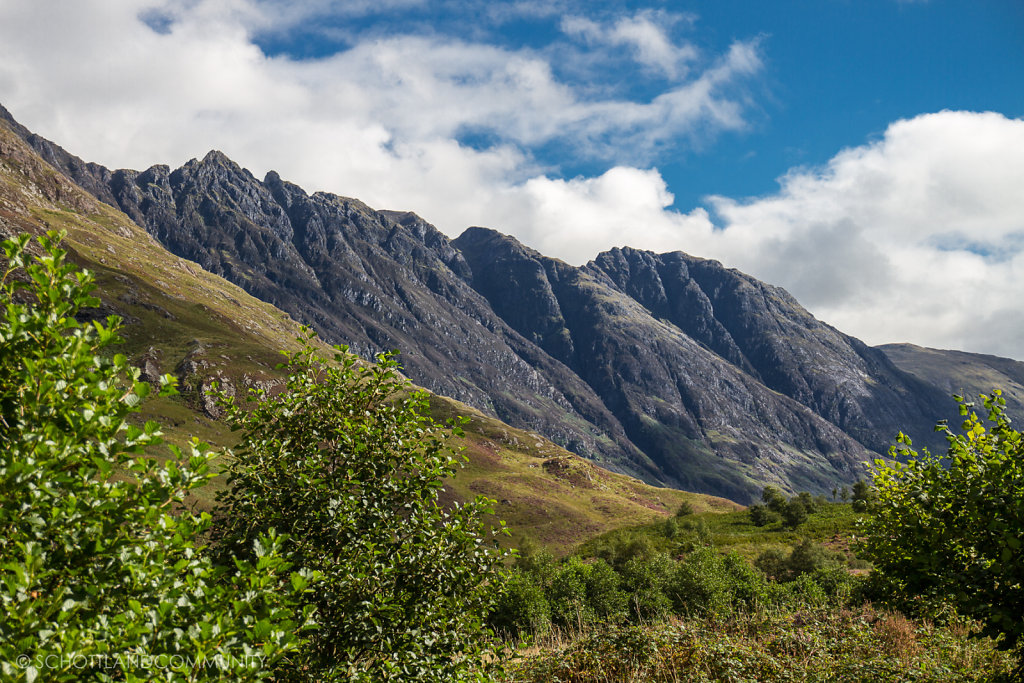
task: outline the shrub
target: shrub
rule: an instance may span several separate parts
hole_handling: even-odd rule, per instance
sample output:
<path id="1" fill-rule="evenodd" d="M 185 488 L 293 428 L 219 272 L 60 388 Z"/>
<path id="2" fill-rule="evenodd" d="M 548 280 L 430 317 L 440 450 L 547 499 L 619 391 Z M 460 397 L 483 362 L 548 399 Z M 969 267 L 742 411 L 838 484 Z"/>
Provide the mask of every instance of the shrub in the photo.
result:
<path id="1" fill-rule="evenodd" d="M 819 496 L 817 498 L 807 491 L 804 491 L 797 494 L 796 498 L 802 504 L 809 514 L 819 511 L 821 500 Z"/>
<path id="2" fill-rule="evenodd" d="M 272 527 L 290 534 L 289 557 L 297 564 L 323 573 L 324 588 L 310 595 L 319 615 L 320 629 L 300 655 L 308 678 L 376 681 L 401 676 L 443 681 L 460 678 L 481 667 L 493 645 L 483 626 L 492 601 L 495 572 L 502 558 L 483 523 L 493 501 L 481 498 L 444 509 L 437 499 L 445 478 L 454 475 L 462 460 L 447 446 L 455 430 L 439 428 L 427 415 L 427 393 L 413 390 L 399 374 L 390 354 L 379 356 L 376 366 L 361 363 L 343 347 L 336 347 L 332 360 L 321 358 L 311 345 L 315 335 L 306 332 L 299 351 L 287 355 L 288 382 L 279 395 L 258 387 L 250 392 L 251 409 L 238 405 L 232 397 L 220 396 L 227 420 L 242 436 L 228 467 L 228 486 L 218 499 L 223 522 L 217 540 L 223 552 L 240 553 L 256 534 Z"/>
<path id="3" fill-rule="evenodd" d="M 629 597 L 630 615 L 636 619 L 647 620 L 664 618 L 671 610 L 672 602 L 666 594 L 676 563 L 665 553 L 656 553 L 648 557 L 636 556 L 627 561 L 621 571 L 623 589 Z"/>
<path id="4" fill-rule="evenodd" d="M 776 581 L 785 581 L 790 579 L 790 573 L 789 556 L 784 550 L 777 548 L 770 548 L 761 553 L 755 560 L 755 566 L 767 576 Z"/>
<path id="5" fill-rule="evenodd" d="M 210 480 L 210 453 L 205 445 L 192 443 L 185 453 L 172 447 L 172 459 L 162 466 L 145 456 L 146 449 L 161 442 L 159 426 L 149 421 L 142 429 L 127 422 L 151 389 L 121 355 L 108 356 L 108 347 L 119 341 L 117 317 L 81 325 L 76 318 L 84 308 L 98 306 L 91 275 L 68 264 L 56 233 L 38 239 L 44 255 L 30 259 L 27 236 L 2 243 L 7 262 L 0 285 L 4 313 L 0 323 L 0 478 L 0 670 L 4 681 L 147 680 L 258 680 L 270 675 L 272 667 L 298 646 L 309 615 L 295 609 L 312 575 L 292 572 L 281 554 L 283 537 L 253 534 L 246 549 L 250 561 L 211 562 L 199 540 L 210 527 L 210 517 L 181 508 L 187 495 Z M 170 378 L 163 378 L 164 394 L 171 393 Z"/>
<path id="6" fill-rule="evenodd" d="M 735 553 L 723 557 L 711 548 L 702 548 L 688 555 L 677 567 L 671 582 L 670 591 L 678 613 L 693 616 L 721 616 L 730 614 L 737 610 L 752 608 L 764 601 L 767 588 L 764 576 Z"/>
<path id="7" fill-rule="evenodd" d="M 945 433 L 949 445 L 945 460 L 931 455 L 927 450 L 917 454 L 904 434 L 890 453 L 894 461 L 875 460 L 874 486 L 878 496 L 872 506 L 874 514 L 862 523 L 867 538 L 861 551 L 903 596 L 920 595 L 927 601 L 948 599 L 959 612 L 984 622 L 986 635 L 1003 636 L 1002 645 L 1012 647 L 1024 637 L 1024 577 L 1024 437 L 1012 427 L 1004 412 L 1005 401 L 997 390 L 991 396 L 981 395 L 989 426 L 974 412 L 974 405 L 958 397 L 963 422 L 961 433 L 955 433 L 942 423 L 936 428 Z"/>
<path id="8" fill-rule="evenodd" d="M 766 505 L 760 504 L 754 504 L 749 507 L 748 511 L 751 521 L 755 526 L 762 527 L 775 522 L 779 519 L 778 515 L 769 509 Z"/>
<path id="9" fill-rule="evenodd" d="M 573 556 L 559 566 L 553 576 L 551 584 L 546 593 L 550 605 L 553 623 L 564 628 L 579 629 L 594 621 L 594 612 L 589 603 L 587 593 L 587 566 L 577 557 Z"/>
<path id="10" fill-rule="evenodd" d="M 782 512 L 783 521 L 786 526 L 791 529 L 795 529 L 807 519 L 808 515 L 807 509 L 804 505 L 797 497 L 787 502 Z"/>
<path id="11" fill-rule="evenodd" d="M 621 588 L 621 579 L 611 566 L 600 558 L 587 566 L 585 578 L 587 601 L 595 617 L 600 620 L 614 622 L 626 616 L 630 597 Z"/>
<path id="12" fill-rule="evenodd" d="M 663 524 L 662 532 L 665 537 L 670 540 L 674 539 L 679 533 L 679 524 L 675 518 L 667 518 Z"/>
<path id="13" fill-rule="evenodd" d="M 762 499 L 769 509 L 780 514 L 784 511 L 787 501 L 780 490 L 773 486 L 765 486 L 762 492 Z"/>
<path id="14" fill-rule="evenodd" d="M 675 514 L 676 517 L 684 517 L 692 515 L 695 513 L 695 509 L 691 503 L 687 501 L 683 501 L 680 505 Z"/>
<path id="15" fill-rule="evenodd" d="M 500 594 L 491 610 L 488 621 L 495 630 L 507 636 L 540 635 L 548 632 L 551 625 L 551 610 L 543 590 L 530 575 L 520 570 L 513 570 L 505 577 Z"/>
<path id="16" fill-rule="evenodd" d="M 851 496 L 853 510 L 857 512 L 866 512 L 869 508 L 870 503 L 874 499 L 875 495 L 870 484 L 866 481 L 858 479 L 853 485 Z"/>
<path id="17" fill-rule="evenodd" d="M 793 548 L 787 562 L 791 575 L 795 576 L 800 574 L 811 573 L 821 570 L 842 567 L 845 563 L 842 555 L 808 539 L 804 539 Z"/>

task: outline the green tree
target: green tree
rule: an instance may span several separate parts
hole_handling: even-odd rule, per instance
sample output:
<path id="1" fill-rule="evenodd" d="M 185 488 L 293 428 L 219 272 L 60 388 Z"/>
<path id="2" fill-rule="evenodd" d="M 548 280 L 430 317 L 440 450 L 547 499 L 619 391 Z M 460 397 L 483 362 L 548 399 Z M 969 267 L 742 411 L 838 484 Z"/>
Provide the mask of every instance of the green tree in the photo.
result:
<path id="1" fill-rule="evenodd" d="M 1004 635 L 1003 646 L 1014 647 L 1024 634 L 1024 481 L 1024 442 L 1004 412 L 1005 401 L 998 390 L 981 398 L 989 426 L 976 414 L 974 405 L 957 396 L 963 421 L 961 433 L 955 433 L 943 422 L 936 429 L 945 433 L 949 448 L 945 458 L 934 457 L 926 450 L 915 452 L 909 438 L 902 434 L 890 453 L 893 461 L 875 460 L 874 485 L 877 495 L 872 514 L 862 522 L 866 538 L 861 553 L 904 595 L 951 601 L 960 612 L 983 621 L 987 635 Z"/>
<path id="2" fill-rule="evenodd" d="M 443 428 L 428 417 L 428 395 L 411 387 L 397 372 L 397 363 L 389 353 L 378 357 L 376 365 L 361 364 L 345 347 L 336 347 L 332 360 L 323 359 L 313 347 L 314 335 L 306 330 L 300 350 L 286 355 L 287 384 L 279 394 L 253 388 L 248 406 L 221 394 L 226 419 L 242 436 L 228 467 L 228 486 L 219 498 L 222 525 L 216 543 L 226 554 L 240 554 L 256 535 L 272 528 L 290 535 L 289 556 L 296 564 L 316 570 L 324 576 L 324 587 L 310 596 L 317 609 L 319 626 L 303 656 L 306 678 L 380 681 L 403 679 L 449 681 L 474 676 L 494 643 L 484 624 L 493 600 L 496 571 L 503 558 L 485 520 L 494 502 L 484 498 L 446 508 L 438 499 L 445 479 L 454 476 L 464 459 L 448 445 L 462 430 Z"/>
<path id="3" fill-rule="evenodd" d="M 866 512 L 869 508 L 870 504 L 874 498 L 875 494 L 869 482 L 859 479 L 853 484 L 851 497 L 853 510 L 859 512 Z"/>
<path id="4" fill-rule="evenodd" d="M 281 555 L 281 536 L 253 536 L 247 553 L 251 560 L 214 565 L 198 540 L 210 526 L 209 515 L 195 515 L 183 506 L 188 493 L 208 482 L 210 454 L 204 445 L 193 443 L 184 454 L 172 447 L 173 458 L 163 466 L 145 456 L 146 449 L 162 441 L 157 423 L 134 426 L 127 421 L 151 389 L 121 355 L 108 355 L 108 347 L 119 341 L 117 317 L 81 325 L 75 318 L 82 309 L 98 306 L 92 276 L 68 263 L 56 233 L 38 238 L 43 254 L 30 257 L 28 235 L 2 243 L 7 263 L 0 285 L 4 313 L 0 323 L 0 613 L 0 678 L 6 681 L 153 680 L 256 680 L 266 677 L 298 643 L 308 616 L 293 609 L 311 577 L 293 572 Z M 163 378 L 164 394 L 171 391 L 169 378 Z"/>
<path id="5" fill-rule="evenodd" d="M 760 504 L 753 504 L 748 509 L 748 513 L 752 522 L 755 526 L 762 527 L 772 523 L 778 520 L 778 515 L 769 509 L 766 505 Z"/>
<path id="6" fill-rule="evenodd" d="M 764 487 L 762 494 L 762 500 L 771 511 L 782 514 L 785 508 L 787 501 L 785 497 L 778 488 L 769 485 Z"/>
<path id="7" fill-rule="evenodd" d="M 787 502 L 782 512 L 783 521 L 786 526 L 791 529 L 795 529 L 807 519 L 808 515 L 808 510 L 799 498 L 793 498 Z"/>

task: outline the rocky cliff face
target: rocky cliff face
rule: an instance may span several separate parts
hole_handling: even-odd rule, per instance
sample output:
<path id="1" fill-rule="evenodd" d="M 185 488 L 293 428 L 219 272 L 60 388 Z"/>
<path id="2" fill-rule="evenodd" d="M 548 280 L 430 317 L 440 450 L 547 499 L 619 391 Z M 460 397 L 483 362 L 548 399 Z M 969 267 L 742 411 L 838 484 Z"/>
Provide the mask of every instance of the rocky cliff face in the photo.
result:
<path id="1" fill-rule="evenodd" d="M 347 344 L 363 356 L 398 348 L 408 376 L 433 391 L 459 399 L 512 424 L 534 430 L 606 466 L 657 483 L 749 501 L 768 482 L 793 490 L 823 491 L 862 474 L 858 463 L 883 450 L 897 430 L 930 435 L 930 425 L 950 412 L 950 401 L 932 384 L 897 369 L 884 354 L 814 319 L 786 292 L 716 263 L 679 253 L 661 254 L 615 248 L 580 269 L 544 256 L 495 231 L 473 227 L 453 241 L 413 213 L 372 210 L 357 200 L 326 193 L 309 194 L 271 172 L 261 181 L 217 151 L 175 170 L 159 165 L 145 171 L 111 170 L 83 161 L 24 129 L 11 127 L 52 164 L 98 199 L 122 210 L 173 253 L 196 262 L 313 327 L 328 341 Z"/>
<path id="2" fill-rule="evenodd" d="M 894 434 L 930 415 L 935 420 L 949 412 L 949 394 L 897 368 L 885 354 L 815 319 L 787 292 L 711 260 L 691 257 L 680 252 L 659 255 L 627 248 L 611 250 L 598 256 L 587 268 L 607 275 L 625 293 L 774 390 L 806 406 L 874 451 L 885 452 Z"/>

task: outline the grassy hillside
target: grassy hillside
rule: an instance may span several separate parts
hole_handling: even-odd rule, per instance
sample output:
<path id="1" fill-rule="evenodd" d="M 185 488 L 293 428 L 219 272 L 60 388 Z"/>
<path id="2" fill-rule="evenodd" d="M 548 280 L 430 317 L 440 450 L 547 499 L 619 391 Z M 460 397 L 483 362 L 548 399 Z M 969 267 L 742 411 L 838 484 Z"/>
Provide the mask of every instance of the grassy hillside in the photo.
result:
<path id="1" fill-rule="evenodd" d="M 102 304 L 95 316 L 120 315 L 125 319 L 123 352 L 151 378 L 167 372 L 179 376 L 181 396 L 147 401 L 140 417 L 163 423 L 169 441 L 181 443 L 193 436 L 220 448 L 234 444 L 233 434 L 217 419 L 217 410 L 203 394 L 213 379 L 239 393 L 254 385 L 279 382 L 279 350 L 295 348 L 299 326 L 287 315 L 189 261 L 171 255 L 126 216 L 89 196 L 42 160 L 0 122 L 0 236 L 56 230 L 67 231 L 65 246 L 74 262 L 95 272 Z M 528 536 L 558 552 L 613 528 L 665 518 L 686 500 L 702 511 L 738 508 L 727 500 L 648 486 L 632 478 L 607 472 L 535 434 L 515 429 L 453 400 L 435 395 L 431 405 L 438 420 L 459 414 L 471 416 L 464 438 L 454 445 L 465 447 L 469 465 L 446 489 L 451 501 L 483 494 L 498 500 L 497 514 L 508 522 L 517 540 Z M 208 505 L 211 490 L 197 504 Z"/>
<path id="2" fill-rule="evenodd" d="M 677 519 L 678 530 L 671 539 L 666 534 L 665 521 L 650 522 L 607 532 L 584 543 L 576 551 L 583 556 L 593 555 L 597 549 L 627 535 L 647 538 L 656 548 L 672 551 L 695 540 L 699 532 L 707 535 L 707 540 L 722 552 L 734 551 L 750 561 L 765 551 L 775 549 L 786 551 L 803 540 L 809 540 L 844 554 L 852 555 L 856 532 L 856 522 L 862 516 L 845 503 L 829 503 L 809 515 L 806 521 L 794 529 L 787 528 L 780 519 L 760 528 L 754 524 L 745 510 L 735 510 L 723 513 L 699 512 Z"/>

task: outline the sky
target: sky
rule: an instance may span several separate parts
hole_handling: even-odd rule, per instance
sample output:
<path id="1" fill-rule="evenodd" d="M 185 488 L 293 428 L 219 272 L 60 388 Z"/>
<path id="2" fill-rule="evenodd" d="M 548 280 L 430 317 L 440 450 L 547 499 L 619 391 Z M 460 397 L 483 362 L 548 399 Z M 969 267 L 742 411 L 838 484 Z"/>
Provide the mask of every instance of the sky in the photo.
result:
<path id="1" fill-rule="evenodd" d="M 174 167 L 217 148 L 261 178 L 271 169 L 306 189 L 359 198 L 374 208 L 414 211 L 452 237 L 477 224 L 511 234 L 535 249 L 579 266 L 614 245 L 685 253 L 717 260 L 788 290 L 817 317 L 871 344 L 899 342 L 1024 358 L 1024 1 L 1007 0 L 699 0 L 692 2 L 543 0 L 0 0 L 0 102 L 23 124 L 85 159 L 114 168 Z"/>

